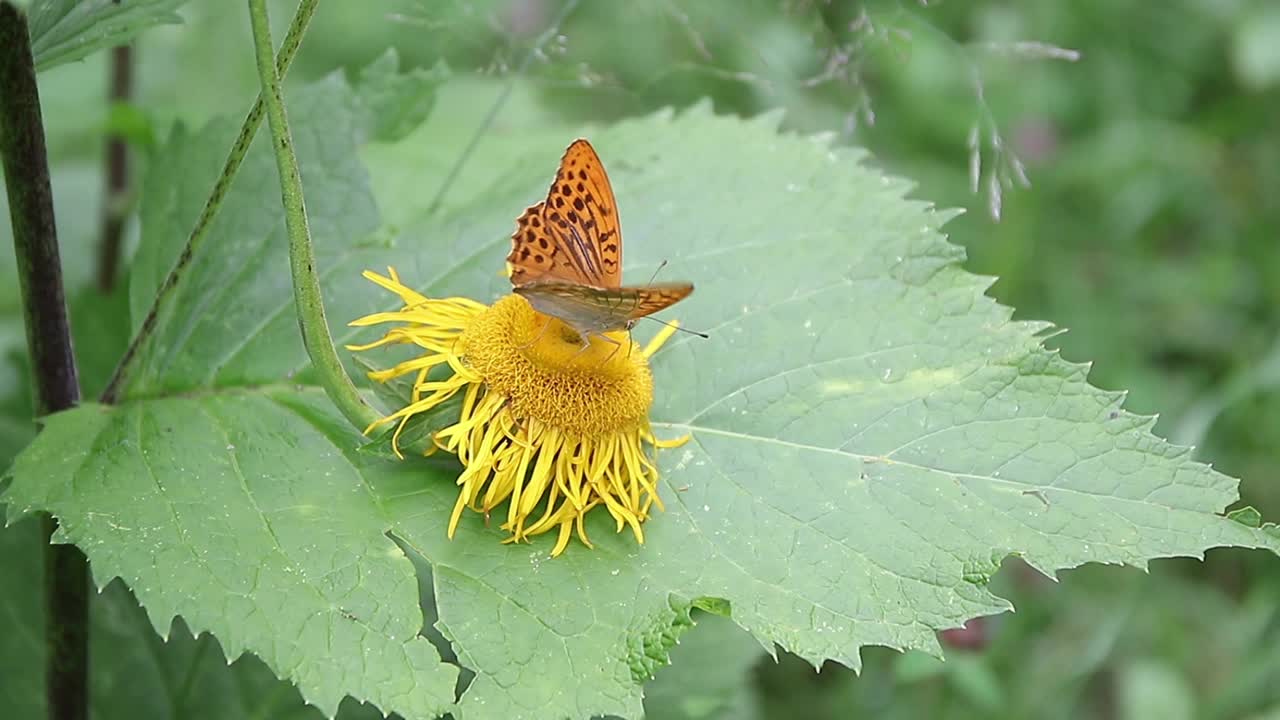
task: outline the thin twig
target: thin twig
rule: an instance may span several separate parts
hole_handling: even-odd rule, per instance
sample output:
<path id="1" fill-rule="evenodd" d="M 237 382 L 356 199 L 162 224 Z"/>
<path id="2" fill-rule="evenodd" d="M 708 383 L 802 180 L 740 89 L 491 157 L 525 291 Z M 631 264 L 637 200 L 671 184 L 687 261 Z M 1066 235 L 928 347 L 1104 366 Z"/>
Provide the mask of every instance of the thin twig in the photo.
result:
<path id="1" fill-rule="evenodd" d="M 273 62 L 269 20 L 264 0 L 248 0 L 260 85 L 260 94 L 265 106 L 275 154 L 287 231 L 296 310 L 304 345 L 328 397 L 348 420 L 363 432 L 381 416 L 361 397 L 343 366 L 334 346 L 327 322 L 306 213 L 301 176 L 288 124 L 278 72 Z"/>
<path id="2" fill-rule="evenodd" d="M 64 296 L 45 140 L 27 21 L 21 10 L 6 0 L 0 3 L 0 154 L 7 191 L 29 352 L 33 369 L 37 414 L 42 415 L 71 408 L 79 403 L 79 387 Z M 88 614 L 89 578 L 86 558 L 75 546 L 50 543 L 57 521 L 47 514 L 41 518 L 45 535 L 46 669 L 47 716 L 59 720 L 82 720 L 88 716 Z"/>
<path id="3" fill-rule="evenodd" d="M 195 253 L 202 244 L 223 201 L 231 183 L 237 173 L 263 117 L 263 99 L 260 93 L 243 124 L 226 161 L 180 255 L 161 285 L 139 329 L 126 350 L 101 396 L 101 402 L 110 404 L 117 401 L 143 345 L 155 330 L 160 310 L 171 301 L 176 287 Z M 290 27 L 275 60 L 277 73 L 282 77 L 286 74 L 308 25 L 320 0 L 301 0 Z"/>

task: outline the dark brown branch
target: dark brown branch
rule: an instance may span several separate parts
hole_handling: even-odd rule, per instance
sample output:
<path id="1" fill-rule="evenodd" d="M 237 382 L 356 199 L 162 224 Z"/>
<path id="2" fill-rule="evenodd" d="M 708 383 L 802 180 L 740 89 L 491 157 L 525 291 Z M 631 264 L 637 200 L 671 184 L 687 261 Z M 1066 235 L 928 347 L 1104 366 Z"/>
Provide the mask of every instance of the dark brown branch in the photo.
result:
<path id="1" fill-rule="evenodd" d="M 45 141 L 27 23 L 21 11 L 7 0 L 0 2 L 0 154 L 8 197 L 29 353 L 34 377 L 37 413 L 41 415 L 70 408 L 79 403 L 79 389 L 63 290 Z M 85 557 L 74 545 L 45 545 L 46 585 L 47 696 L 49 717 L 59 720 L 83 720 L 87 718 L 88 620 L 89 575 Z M 44 530 L 51 535 L 57 522 L 46 516 Z"/>
<path id="2" fill-rule="evenodd" d="M 105 159 L 105 184 L 96 273 L 96 285 L 103 294 L 111 292 L 117 280 L 124 226 L 127 218 L 130 195 L 129 158 L 125 137 L 118 131 L 107 136 Z M 110 83 L 108 100 L 111 106 L 130 101 L 133 87 L 133 52 L 129 45 L 112 48 L 110 59 Z"/>
<path id="3" fill-rule="evenodd" d="M 45 543 L 46 642 L 48 655 L 46 659 L 46 679 L 47 717 L 51 720 L 86 720 L 88 716 L 88 679 L 89 603 L 91 583 L 87 558 L 74 544 L 51 544 L 51 538 L 57 527 L 57 520 L 49 515 L 42 515 Z"/>
<path id="4" fill-rule="evenodd" d="M 36 383 L 37 413 L 44 414 L 75 406 L 80 397 L 65 305 L 42 120 L 25 16 L 7 0 L 0 4 L 0 142 L 28 340 Z"/>

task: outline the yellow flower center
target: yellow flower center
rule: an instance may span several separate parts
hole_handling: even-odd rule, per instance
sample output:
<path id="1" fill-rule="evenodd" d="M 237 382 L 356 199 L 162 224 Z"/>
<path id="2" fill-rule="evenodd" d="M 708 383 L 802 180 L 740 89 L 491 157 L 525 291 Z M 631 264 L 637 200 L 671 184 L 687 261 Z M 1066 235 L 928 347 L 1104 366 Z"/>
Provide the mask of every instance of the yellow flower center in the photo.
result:
<path id="1" fill-rule="evenodd" d="M 589 436 L 636 428 L 646 420 L 653 395 L 653 384 L 646 357 L 624 330 L 590 338 L 586 345 L 577 333 L 562 321 L 536 312 L 523 297 L 512 295 L 503 298 L 473 320 L 459 339 L 459 350 L 467 365 L 486 379 L 489 388 L 507 398 L 513 416 L 519 420 L 533 418 L 570 435 Z"/>

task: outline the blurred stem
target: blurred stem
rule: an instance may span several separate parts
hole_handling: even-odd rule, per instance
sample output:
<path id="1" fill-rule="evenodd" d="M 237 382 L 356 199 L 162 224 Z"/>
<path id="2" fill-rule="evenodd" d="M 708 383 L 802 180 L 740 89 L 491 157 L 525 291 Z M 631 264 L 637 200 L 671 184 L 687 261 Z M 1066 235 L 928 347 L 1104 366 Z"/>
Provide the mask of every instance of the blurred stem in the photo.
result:
<path id="1" fill-rule="evenodd" d="M 101 397 L 101 402 L 109 404 L 116 402 L 138 358 L 141 347 L 155 330 L 159 314 L 172 300 L 178 282 L 205 238 L 232 182 L 240 167 L 262 119 L 264 111 L 263 97 L 260 93 L 245 119 L 226 161 L 179 257 L 161 285 L 139 329 L 116 368 Z M 281 77 L 285 75 L 295 55 L 307 27 L 320 0 L 301 0 L 283 43 L 275 60 L 276 73 Z"/>
<path id="2" fill-rule="evenodd" d="M 7 191 L 28 346 L 34 377 L 37 415 L 69 409 L 79 403 L 79 388 L 63 290 L 46 148 L 26 16 L 8 0 L 0 2 L 0 154 Z M 83 720 L 88 714 L 87 671 L 89 574 L 85 556 L 73 545 L 53 545 L 50 541 L 57 522 L 46 514 L 41 521 L 45 533 L 46 681 L 48 717 L 63 720 Z"/>
<path id="3" fill-rule="evenodd" d="M 124 226 L 128 211 L 130 188 L 128 147 L 122 134 L 117 131 L 108 134 L 105 157 L 105 192 L 98 252 L 96 279 L 98 289 L 104 294 L 110 293 L 114 288 L 118 272 Z M 108 99 L 110 107 L 131 101 L 133 82 L 133 53 L 130 45 L 122 45 L 112 49 L 110 56 L 110 83 Z"/>
<path id="4" fill-rule="evenodd" d="M 334 346 L 325 315 L 306 213 L 300 173 L 288 125 L 278 73 L 272 61 L 272 44 L 265 0 L 248 0 L 260 85 L 260 96 L 264 100 L 275 153 L 287 230 L 296 309 L 305 348 L 320 377 L 320 381 L 330 399 L 350 422 L 362 431 L 381 416 L 360 396 L 342 364 Z"/>

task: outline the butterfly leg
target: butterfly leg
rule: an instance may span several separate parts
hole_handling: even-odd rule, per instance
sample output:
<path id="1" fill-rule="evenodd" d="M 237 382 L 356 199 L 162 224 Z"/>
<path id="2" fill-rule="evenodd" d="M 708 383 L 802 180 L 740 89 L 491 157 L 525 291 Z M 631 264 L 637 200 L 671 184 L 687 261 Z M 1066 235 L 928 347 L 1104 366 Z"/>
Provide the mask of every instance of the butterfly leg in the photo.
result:
<path id="1" fill-rule="evenodd" d="M 519 348 L 522 350 L 527 349 L 540 341 L 546 334 L 548 329 L 552 323 L 552 318 L 547 318 L 546 322 L 544 322 L 542 328 L 533 339 Z"/>
<path id="2" fill-rule="evenodd" d="M 591 345 L 590 336 L 588 333 L 580 333 L 579 336 L 581 340 L 582 344 L 578 352 L 573 355 L 570 359 L 570 361 L 576 360 L 577 358 L 590 349 Z"/>
<path id="3" fill-rule="evenodd" d="M 582 345 L 578 352 L 570 360 L 575 360 L 584 353 L 590 349 L 592 344 L 591 339 L 592 336 L 598 337 L 607 342 L 614 345 L 615 349 L 603 360 L 601 364 L 608 363 L 621 347 L 621 343 L 605 334 L 601 333 L 587 332 L 581 332 L 579 335 L 582 341 Z"/>
<path id="4" fill-rule="evenodd" d="M 626 329 L 628 337 L 628 351 L 627 358 L 629 359 L 635 344 L 632 332 L 637 321 L 631 320 L 626 323 Z M 666 263 L 665 259 L 662 264 L 663 265 L 667 264 Z"/>
<path id="5" fill-rule="evenodd" d="M 621 349 L 622 345 L 620 342 L 604 334 L 598 336 L 607 341 L 615 346 L 613 351 L 602 361 L 602 365 L 609 362 L 617 353 Z"/>

